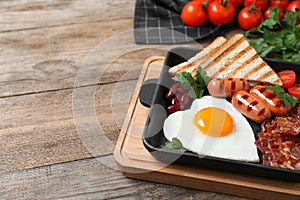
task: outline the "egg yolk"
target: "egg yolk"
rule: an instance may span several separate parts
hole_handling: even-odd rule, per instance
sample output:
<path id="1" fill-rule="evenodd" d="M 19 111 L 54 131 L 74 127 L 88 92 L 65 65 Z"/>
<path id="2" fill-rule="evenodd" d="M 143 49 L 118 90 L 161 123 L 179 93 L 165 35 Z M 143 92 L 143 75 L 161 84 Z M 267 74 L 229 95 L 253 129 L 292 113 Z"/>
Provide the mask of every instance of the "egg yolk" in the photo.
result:
<path id="1" fill-rule="evenodd" d="M 194 117 L 193 122 L 195 126 L 199 129 L 199 131 L 210 136 L 217 137 L 222 137 L 227 135 L 231 133 L 233 129 L 234 125 L 234 123 L 232 118 L 225 110 L 218 108 L 212 107 L 208 107 L 198 111 Z"/>

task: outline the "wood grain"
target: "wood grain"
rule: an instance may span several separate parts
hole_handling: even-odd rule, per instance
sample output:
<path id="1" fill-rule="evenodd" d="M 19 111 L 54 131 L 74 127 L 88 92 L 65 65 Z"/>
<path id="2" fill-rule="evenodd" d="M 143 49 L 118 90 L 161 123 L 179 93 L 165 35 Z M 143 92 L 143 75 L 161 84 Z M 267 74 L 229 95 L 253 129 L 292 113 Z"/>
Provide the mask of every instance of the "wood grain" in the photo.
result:
<path id="1" fill-rule="evenodd" d="M 0 7 L 3 11 L 3 16 L 0 20 L 0 44 L 1 48 L 0 55 L 0 97 L 32 93 L 59 89 L 72 88 L 79 72 L 86 78 L 75 86 L 84 86 L 99 83 L 93 80 L 98 80 L 96 75 L 106 72 L 99 81 L 100 83 L 115 82 L 124 74 L 141 65 L 147 57 L 155 55 L 165 55 L 166 51 L 177 45 L 135 45 L 133 35 L 133 22 L 132 18 L 134 5 L 134 1 L 130 0 L 114 1 L 100 1 L 90 0 L 83 3 L 79 0 L 73 1 L 47 1 L 13 1 L 13 4 L 6 1 L 0 1 Z M 200 46 L 196 44 L 188 44 L 185 46 Z M 9 21 L 9 25 L 5 25 L 7 21 Z M 5 21 L 1 24 L 1 19 Z M 111 10 L 112 6 L 116 9 Z M 137 77 L 131 77 L 137 79 Z"/>
<path id="2" fill-rule="evenodd" d="M 136 180 L 125 178 L 123 174 L 117 170 L 112 155 L 76 161 L 66 163 L 40 167 L 11 173 L 0 174 L 0 179 L 2 183 L 0 186 L 0 194 L 2 199 L 22 199 L 26 196 L 26 199 L 56 199 L 60 198 L 73 199 L 108 199 L 112 198 L 117 199 L 177 199 L 179 200 L 184 199 L 188 200 L 193 199 L 227 199 L 240 200 L 241 198 L 237 197 L 195 190 L 179 187 Z"/>
<path id="3" fill-rule="evenodd" d="M 3 32 L 33 29 L 44 27 L 63 26 L 73 24 L 83 24 L 88 22 L 109 21 L 109 22 L 123 18 L 128 18 L 132 19 L 132 15 L 134 8 L 134 0 L 128 0 L 115 1 L 105 0 L 90 0 L 86 1 L 76 0 L 68 1 L 70 0 L 61 0 L 57 1 L 45 0 L 33 1 L 35 0 L 17 1 L 0 1 L 0 10 L 2 14 L 0 22 L 0 30 Z"/>
<path id="4" fill-rule="evenodd" d="M 135 0 L 38 0 L 0 0 L 0 152 L 0 193 L 1 199 L 108 199 L 112 198 L 119 199 L 240 199 L 236 197 L 173 186 L 129 179 L 125 177 L 112 163 L 113 159 L 112 154 L 132 96 L 144 61 L 150 55 L 164 56 L 166 51 L 179 45 L 135 45 L 132 32 Z M 185 44 L 180 46 L 199 47 L 207 45 L 211 39 L 207 39 L 198 44 Z"/>
<path id="5" fill-rule="evenodd" d="M 111 154 L 115 145 L 121 124 L 128 107 L 128 103 L 131 96 L 129 91 L 125 97 L 125 94 L 119 92 L 111 93 L 117 86 L 114 84 L 106 84 L 75 89 L 78 91 L 76 97 L 73 96 L 74 89 L 53 91 L 27 95 L 15 96 L 4 98 L 0 98 L 0 113 L 1 111 L 0 130 L 0 160 L 8 160 L 0 163 L 0 173 L 35 167 L 91 157 L 92 156 Z M 122 81 L 122 89 L 128 91 L 136 85 L 136 80 Z M 109 138 L 105 144 L 102 137 Z M 115 99 L 112 106 L 111 99 Z M 77 98 L 76 104 L 73 103 Z M 94 107 L 94 109 L 89 108 Z"/>

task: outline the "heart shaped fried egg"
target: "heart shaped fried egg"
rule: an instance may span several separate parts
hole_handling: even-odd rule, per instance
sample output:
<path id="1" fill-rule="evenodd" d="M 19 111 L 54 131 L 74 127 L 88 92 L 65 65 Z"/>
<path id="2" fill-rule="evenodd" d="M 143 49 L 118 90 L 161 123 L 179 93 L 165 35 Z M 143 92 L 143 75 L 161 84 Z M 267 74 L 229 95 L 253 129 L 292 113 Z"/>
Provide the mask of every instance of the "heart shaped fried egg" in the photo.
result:
<path id="1" fill-rule="evenodd" d="M 258 162 L 259 160 L 256 144 L 254 144 L 255 140 L 254 133 L 250 125 L 244 116 L 233 107 L 231 103 L 224 99 L 212 97 L 213 96 L 205 96 L 200 99 L 196 99 L 194 100 L 190 109 L 182 111 L 178 111 L 168 116 L 164 123 L 163 131 L 166 138 L 170 141 L 174 138 L 178 138 L 181 142 L 184 148 L 188 150 L 203 156 L 209 156 L 241 161 L 252 162 Z"/>

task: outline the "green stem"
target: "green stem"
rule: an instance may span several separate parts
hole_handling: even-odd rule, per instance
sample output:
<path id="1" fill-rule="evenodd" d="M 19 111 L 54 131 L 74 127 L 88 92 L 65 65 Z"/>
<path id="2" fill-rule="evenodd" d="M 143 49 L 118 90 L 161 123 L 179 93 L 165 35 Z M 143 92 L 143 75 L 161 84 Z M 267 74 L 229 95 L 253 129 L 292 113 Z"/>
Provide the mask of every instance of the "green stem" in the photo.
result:
<path id="1" fill-rule="evenodd" d="M 227 7 L 228 3 L 228 0 L 222 0 L 221 3 L 221 4 L 223 7 Z"/>
<path id="2" fill-rule="evenodd" d="M 252 3 L 252 4 L 248 9 L 248 10 L 250 13 L 254 13 L 258 10 L 254 7 L 256 6 Z M 253 1 L 255 2 L 256 0 Z"/>
<path id="3" fill-rule="evenodd" d="M 201 4 L 203 5 L 201 5 L 203 10 L 205 11 L 207 8 L 208 4 L 208 0 L 205 1 Z"/>

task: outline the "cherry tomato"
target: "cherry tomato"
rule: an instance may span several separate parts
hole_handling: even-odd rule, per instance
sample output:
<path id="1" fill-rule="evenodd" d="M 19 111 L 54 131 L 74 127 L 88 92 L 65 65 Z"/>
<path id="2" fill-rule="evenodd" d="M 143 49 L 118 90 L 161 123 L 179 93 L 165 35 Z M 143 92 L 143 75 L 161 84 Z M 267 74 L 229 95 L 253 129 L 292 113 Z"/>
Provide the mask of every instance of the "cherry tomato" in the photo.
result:
<path id="1" fill-rule="evenodd" d="M 235 16 L 235 8 L 232 2 L 228 0 L 215 0 L 209 4 L 207 8 L 208 18 L 211 23 L 215 25 L 226 24 L 230 23 L 234 18 Z"/>
<path id="2" fill-rule="evenodd" d="M 239 12 L 238 17 L 238 23 L 240 27 L 246 30 L 250 30 L 251 29 L 259 26 L 262 20 L 263 16 L 261 11 L 260 10 L 256 10 L 252 7 L 245 7 Z"/>
<path id="3" fill-rule="evenodd" d="M 296 9 L 300 9 L 300 0 L 293 0 L 295 1 L 291 1 L 287 7 L 286 10 L 289 11 L 296 12 Z M 300 22 L 300 15 L 298 15 L 297 20 L 298 25 Z"/>
<path id="4" fill-rule="evenodd" d="M 269 0 L 243 0 L 243 3 L 244 7 L 251 7 L 254 3 L 254 6 L 256 9 L 260 9 L 262 11 L 267 7 L 268 1 Z"/>
<path id="5" fill-rule="evenodd" d="M 204 11 L 202 7 L 202 3 L 198 1 L 190 1 L 192 2 L 188 2 L 183 8 L 181 12 L 181 18 L 184 23 L 185 24 L 189 26 L 201 26 L 207 20 L 207 16 L 205 11 Z"/>
<path id="6" fill-rule="evenodd" d="M 229 0 L 233 3 L 234 7 L 237 7 L 241 4 L 242 0 Z"/>
<path id="7" fill-rule="evenodd" d="M 296 84 L 288 88 L 288 93 L 293 96 L 298 98 L 299 100 L 300 98 L 300 84 Z"/>
<path id="8" fill-rule="evenodd" d="M 207 5 L 211 3 L 211 2 L 215 0 L 192 0 L 194 1 L 198 1 L 202 3 L 203 5 L 203 3 L 207 3 Z"/>
<path id="9" fill-rule="evenodd" d="M 197 1 L 201 3 L 202 4 L 202 8 L 206 11 L 207 6 L 213 1 L 215 0 L 194 0 L 192 1 Z"/>
<path id="10" fill-rule="evenodd" d="M 269 18 L 269 16 L 268 16 L 272 8 L 273 10 L 273 7 L 272 7 L 268 7 L 264 12 L 264 18 L 265 20 Z M 284 15 L 284 10 L 280 9 L 279 16 L 278 16 L 280 21 L 283 20 L 285 13 Z"/>
<path id="11" fill-rule="evenodd" d="M 289 3 L 289 0 L 271 0 L 270 5 L 270 7 L 274 8 L 277 4 L 277 6 L 280 10 L 281 9 L 285 10 L 287 7 Z"/>
<path id="12" fill-rule="evenodd" d="M 280 79 L 281 79 L 283 83 L 282 88 L 288 88 L 290 87 L 295 83 L 296 79 L 296 73 L 292 70 L 284 70 L 279 72 L 278 71 L 278 75 Z"/>

